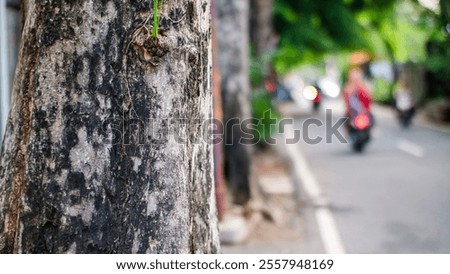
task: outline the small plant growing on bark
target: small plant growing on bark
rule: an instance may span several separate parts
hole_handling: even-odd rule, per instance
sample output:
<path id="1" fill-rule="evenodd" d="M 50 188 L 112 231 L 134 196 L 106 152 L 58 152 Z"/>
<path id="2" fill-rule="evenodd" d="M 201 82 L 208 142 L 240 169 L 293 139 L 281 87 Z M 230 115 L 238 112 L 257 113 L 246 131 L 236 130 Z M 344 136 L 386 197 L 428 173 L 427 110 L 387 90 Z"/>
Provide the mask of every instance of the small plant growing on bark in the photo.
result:
<path id="1" fill-rule="evenodd" d="M 153 20 L 152 33 L 151 37 L 154 39 L 158 38 L 159 30 L 160 17 L 159 12 L 159 0 L 153 0 Z"/>

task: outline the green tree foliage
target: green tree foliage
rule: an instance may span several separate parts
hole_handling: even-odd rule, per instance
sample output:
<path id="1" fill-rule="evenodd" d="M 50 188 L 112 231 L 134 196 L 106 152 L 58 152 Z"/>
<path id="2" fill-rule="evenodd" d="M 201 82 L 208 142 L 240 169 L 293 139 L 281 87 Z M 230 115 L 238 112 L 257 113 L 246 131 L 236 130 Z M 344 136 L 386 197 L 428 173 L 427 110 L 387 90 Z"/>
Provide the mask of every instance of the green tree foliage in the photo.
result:
<path id="1" fill-rule="evenodd" d="M 275 56 L 275 65 L 278 71 L 282 73 L 302 63 L 315 61 L 326 53 L 333 52 L 344 49 L 351 49 L 364 48 L 368 46 L 365 39 L 363 29 L 356 19 L 355 14 L 351 7 L 352 3 L 347 3 L 342 0 L 318 0 L 314 1 L 306 0 L 277 0 L 275 8 L 275 28 L 280 36 L 280 46 L 278 51 Z"/>
<path id="2" fill-rule="evenodd" d="M 433 88 L 438 90 L 433 90 L 434 95 L 450 98 L 450 55 L 450 2 L 447 0 L 440 0 L 440 11 L 437 13 L 430 12 L 431 17 L 435 22 L 438 27 L 431 33 L 428 43 L 428 57 L 425 63 L 428 70 L 432 72 L 436 82 Z"/>
<path id="3" fill-rule="evenodd" d="M 382 10 L 371 8 L 365 9 L 358 13 L 358 20 L 364 27 L 371 45 L 373 45 L 371 50 L 379 56 L 390 59 L 393 62 L 408 62 L 406 61 L 420 62 L 424 60 L 426 56 L 426 49 L 425 45 L 429 35 L 436 28 L 436 24 L 431 20 L 425 7 L 414 0 L 404 0 L 402 1 L 396 1 L 391 5 L 386 7 Z"/>
<path id="4" fill-rule="evenodd" d="M 425 57 L 425 42 L 430 31 L 435 25 L 424 13 L 426 9 L 416 0 L 318 0 L 314 1 L 308 0 L 277 0 L 275 10 L 275 27 L 280 36 L 280 45 L 274 59 L 277 70 L 282 73 L 302 63 L 311 63 L 317 61 L 323 54 L 362 49 L 367 50 L 377 57 L 389 60 L 393 63 L 399 61 L 403 62 L 411 60 L 416 61 L 422 61 Z"/>

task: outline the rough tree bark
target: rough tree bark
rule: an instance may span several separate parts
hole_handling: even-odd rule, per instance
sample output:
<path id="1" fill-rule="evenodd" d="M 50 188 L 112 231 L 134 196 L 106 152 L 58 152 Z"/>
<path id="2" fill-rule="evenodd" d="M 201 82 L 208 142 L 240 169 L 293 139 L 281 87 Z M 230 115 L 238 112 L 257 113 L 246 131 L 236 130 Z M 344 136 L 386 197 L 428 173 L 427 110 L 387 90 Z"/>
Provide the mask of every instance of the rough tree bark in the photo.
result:
<path id="1" fill-rule="evenodd" d="M 226 146 L 225 147 L 225 170 L 228 182 L 235 202 L 239 204 L 244 204 L 249 200 L 250 194 L 249 180 L 250 178 L 250 147 L 240 142 L 241 137 L 245 134 L 240 126 L 236 124 L 238 119 L 241 121 L 250 118 L 250 110 L 249 95 L 250 91 L 249 74 L 248 38 L 249 34 L 249 1 L 235 0 L 216 0 L 217 18 L 218 58 L 221 77 L 221 82 L 224 118 L 226 124 L 225 131 Z"/>
<path id="2" fill-rule="evenodd" d="M 212 144 L 198 139 L 208 130 L 197 122 L 211 118 L 210 72 L 211 68 L 210 43 L 210 9 L 208 0 L 182 0 L 160 1 L 160 28 L 157 40 L 150 37 L 152 17 L 152 1 L 146 0 L 123 1 L 117 0 L 42 1 L 26 0 L 24 4 L 24 25 L 17 72 L 13 89 L 13 105 L 3 146 L 0 171 L 0 252 L 8 253 L 218 253 L 218 238 L 212 164 Z M 169 137 L 170 130 L 175 130 L 176 139 Z"/>

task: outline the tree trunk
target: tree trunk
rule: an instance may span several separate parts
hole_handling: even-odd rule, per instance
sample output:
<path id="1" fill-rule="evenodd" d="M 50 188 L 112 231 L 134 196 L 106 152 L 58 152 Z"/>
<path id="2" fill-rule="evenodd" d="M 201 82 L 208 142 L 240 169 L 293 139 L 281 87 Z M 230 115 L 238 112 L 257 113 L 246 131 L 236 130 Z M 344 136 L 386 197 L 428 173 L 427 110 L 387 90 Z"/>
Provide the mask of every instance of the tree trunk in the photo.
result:
<path id="1" fill-rule="evenodd" d="M 237 119 L 241 121 L 250 118 L 250 110 L 249 95 L 250 91 L 249 74 L 248 40 L 249 32 L 249 1 L 235 0 L 216 0 L 217 14 L 218 59 L 221 76 L 221 80 L 224 120 L 226 124 L 225 129 L 225 169 L 227 180 L 230 186 L 235 202 L 239 204 L 243 204 L 247 202 L 250 196 L 249 180 L 250 174 L 250 147 L 241 143 L 240 140 L 244 133 L 239 125 L 236 125 Z"/>
<path id="2" fill-rule="evenodd" d="M 273 16 L 274 0 L 251 0 L 251 12 L 250 35 L 251 41 L 257 57 L 263 56 L 270 48 L 270 43 L 271 37 L 273 33 Z"/>
<path id="3" fill-rule="evenodd" d="M 217 18 L 216 13 L 215 0 L 211 0 L 212 26 L 212 45 L 213 65 L 212 69 L 213 79 L 212 83 L 213 105 L 213 116 L 215 120 L 220 121 L 223 125 L 222 97 L 221 92 L 221 85 L 220 72 L 218 64 L 218 58 L 217 35 L 216 24 Z M 214 172 L 216 191 L 216 198 L 219 221 L 222 221 L 224 213 L 225 191 L 224 169 L 223 158 L 224 155 L 223 150 L 223 143 L 218 142 L 214 144 Z M 215 133 L 223 134 L 223 128 L 219 128 Z"/>
<path id="4" fill-rule="evenodd" d="M 157 39 L 150 37 L 153 22 L 152 1 L 142 0 L 124 2 L 119 0 L 103 1 L 44 1 L 24 0 L 24 26 L 17 72 L 13 89 L 13 104 L 3 145 L 0 172 L 0 252 L 7 253 L 211 253 L 219 251 L 212 165 L 212 145 L 202 139 L 208 130 L 199 123 L 211 118 L 210 59 L 210 17 L 209 0 L 183 0 L 161 1 L 159 13 L 161 19 Z"/>

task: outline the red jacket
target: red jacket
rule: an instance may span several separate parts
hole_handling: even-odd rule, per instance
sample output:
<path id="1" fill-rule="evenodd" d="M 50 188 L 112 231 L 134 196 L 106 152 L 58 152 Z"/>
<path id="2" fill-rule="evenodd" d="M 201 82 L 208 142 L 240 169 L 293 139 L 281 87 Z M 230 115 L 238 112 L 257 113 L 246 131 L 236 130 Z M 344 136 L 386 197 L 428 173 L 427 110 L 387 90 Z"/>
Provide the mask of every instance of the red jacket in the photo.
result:
<path id="1" fill-rule="evenodd" d="M 350 103 L 350 96 L 354 93 L 356 93 L 358 99 L 361 105 L 362 109 L 362 111 L 369 113 L 371 109 L 370 108 L 372 102 L 372 98 L 370 93 L 368 92 L 366 88 L 365 88 L 361 86 L 357 87 L 347 87 L 344 91 L 344 98 L 346 110 L 346 114 L 349 115 L 351 110 Z"/>

